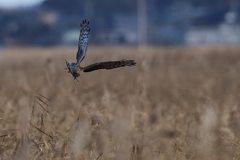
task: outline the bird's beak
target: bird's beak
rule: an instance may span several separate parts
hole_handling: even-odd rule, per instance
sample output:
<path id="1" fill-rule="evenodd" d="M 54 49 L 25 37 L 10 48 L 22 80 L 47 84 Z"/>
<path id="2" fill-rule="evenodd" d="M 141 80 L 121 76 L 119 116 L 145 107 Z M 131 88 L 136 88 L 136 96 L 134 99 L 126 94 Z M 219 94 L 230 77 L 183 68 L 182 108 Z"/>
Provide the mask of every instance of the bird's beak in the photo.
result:
<path id="1" fill-rule="evenodd" d="M 70 63 L 65 59 L 66 64 L 68 65 Z"/>

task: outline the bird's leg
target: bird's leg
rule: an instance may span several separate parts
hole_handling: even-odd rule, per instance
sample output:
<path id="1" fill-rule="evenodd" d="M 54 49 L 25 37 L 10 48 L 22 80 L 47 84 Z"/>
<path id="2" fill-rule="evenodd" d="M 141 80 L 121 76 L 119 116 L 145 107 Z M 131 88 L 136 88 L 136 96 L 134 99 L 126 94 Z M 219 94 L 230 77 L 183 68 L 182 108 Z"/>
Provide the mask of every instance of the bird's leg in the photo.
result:
<path id="1" fill-rule="evenodd" d="M 65 70 L 68 70 L 67 73 L 71 73 L 70 72 L 68 68 L 65 68 Z"/>
<path id="2" fill-rule="evenodd" d="M 65 68 L 65 70 L 68 70 L 67 73 L 71 73 L 70 72 L 68 68 Z"/>

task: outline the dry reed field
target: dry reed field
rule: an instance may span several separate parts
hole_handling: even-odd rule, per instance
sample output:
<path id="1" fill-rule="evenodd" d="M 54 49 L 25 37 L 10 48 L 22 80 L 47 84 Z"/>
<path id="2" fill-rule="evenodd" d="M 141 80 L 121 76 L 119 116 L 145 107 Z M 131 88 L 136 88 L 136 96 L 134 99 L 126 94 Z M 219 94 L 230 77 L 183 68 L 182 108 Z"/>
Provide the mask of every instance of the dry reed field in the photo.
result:
<path id="1" fill-rule="evenodd" d="M 231 47 L 149 48 L 139 50 L 132 48 L 111 47 L 101 48 L 90 46 L 86 57 L 83 62 L 83 66 L 97 62 L 103 61 L 127 59 L 134 59 L 138 65 L 134 67 L 128 67 L 111 70 L 102 70 L 81 74 L 79 84 L 65 69 L 65 58 L 71 61 L 75 61 L 76 49 L 52 48 L 46 49 L 34 48 L 0 50 L 0 160 L 15 159 L 19 160 L 34 159 L 104 160 L 158 160 L 215 160 L 240 159 L 240 47 Z"/>

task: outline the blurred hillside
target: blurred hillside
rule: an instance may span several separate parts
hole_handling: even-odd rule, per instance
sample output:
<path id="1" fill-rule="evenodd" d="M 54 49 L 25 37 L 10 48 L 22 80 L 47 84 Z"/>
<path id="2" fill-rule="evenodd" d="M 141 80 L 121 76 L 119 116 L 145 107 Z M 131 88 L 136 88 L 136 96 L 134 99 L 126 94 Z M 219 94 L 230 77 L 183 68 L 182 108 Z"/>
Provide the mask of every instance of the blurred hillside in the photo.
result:
<path id="1" fill-rule="evenodd" d="M 200 44 L 220 44 L 224 43 L 236 44 L 240 44 L 240 29 L 239 25 L 240 5 L 237 0 L 205 0 L 201 1 L 195 0 L 183 0 L 179 1 L 175 0 L 147 0 L 144 5 L 144 0 L 102 0 L 100 4 L 98 0 L 48 0 L 37 6 L 30 8 L 26 8 L 7 10 L 2 9 L 0 12 L 0 46 L 26 46 L 30 45 L 37 46 L 68 45 L 76 45 L 79 33 L 79 24 L 83 18 L 89 19 L 91 24 L 91 36 L 90 40 L 91 44 L 101 44 L 114 45 L 125 44 L 136 45 L 142 32 L 147 34 L 141 38 L 147 39 L 145 43 L 149 44 L 180 45 L 185 44 L 189 45 Z M 144 17 L 147 19 L 140 23 Z M 142 12 L 138 10 L 142 8 Z M 140 28 L 145 25 L 147 27 Z"/>

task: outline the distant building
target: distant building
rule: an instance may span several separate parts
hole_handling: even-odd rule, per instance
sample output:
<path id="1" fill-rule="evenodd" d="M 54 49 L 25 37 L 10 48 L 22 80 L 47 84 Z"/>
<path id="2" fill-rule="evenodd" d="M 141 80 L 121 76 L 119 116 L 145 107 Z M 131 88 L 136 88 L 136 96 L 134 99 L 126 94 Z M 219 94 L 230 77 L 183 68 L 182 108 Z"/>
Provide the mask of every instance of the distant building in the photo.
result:
<path id="1" fill-rule="evenodd" d="M 137 20 L 137 16 L 135 15 L 124 15 L 120 14 L 122 15 L 115 15 L 113 19 L 113 28 L 112 32 L 110 32 L 109 38 L 110 42 L 120 44 L 137 44 L 138 38 L 138 31 L 137 24 L 138 26 Z"/>
<path id="2" fill-rule="evenodd" d="M 222 24 L 216 27 L 204 27 L 206 26 L 198 27 L 194 27 L 186 32 L 185 37 L 185 43 L 188 45 L 208 44 L 240 44 L 240 25 L 235 23 L 236 18 L 236 14 L 232 12 L 228 12 L 225 16 L 225 22 Z"/>
<path id="3" fill-rule="evenodd" d="M 42 24 L 48 26 L 52 26 L 56 25 L 57 21 L 58 23 L 59 16 L 58 14 L 52 11 L 53 12 L 47 11 L 39 11 L 38 13 L 38 17 Z"/>
<path id="4" fill-rule="evenodd" d="M 73 30 L 69 30 L 64 33 L 62 37 L 62 41 L 61 39 L 63 45 L 65 45 L 76 46 L 78 42 L 80 31 L 79 33 L 79 29 L 71 29 Z"/>

